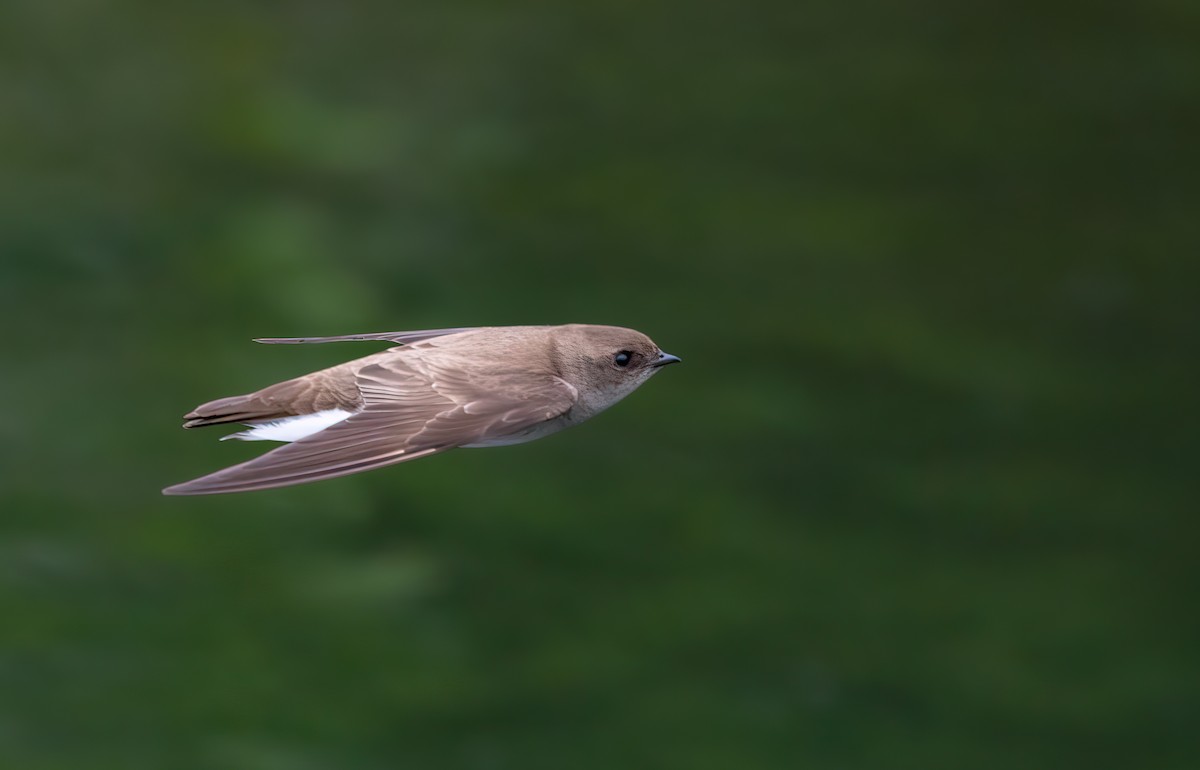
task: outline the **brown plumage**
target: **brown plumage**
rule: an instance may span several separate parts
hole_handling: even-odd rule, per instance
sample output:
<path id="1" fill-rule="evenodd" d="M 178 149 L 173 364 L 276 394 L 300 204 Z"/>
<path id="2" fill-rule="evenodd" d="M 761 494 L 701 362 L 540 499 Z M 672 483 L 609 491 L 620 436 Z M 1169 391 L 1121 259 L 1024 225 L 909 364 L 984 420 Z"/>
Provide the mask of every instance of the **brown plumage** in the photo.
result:
<path id="1" fill-rule="evenodd" d="M 661 351 L 648 337 L 632 330 L 609 326 L 571 325 L 563 326 L 463 328 L 319 338 L 261 339 L 263 343 L 290 344 L 361 340 L 390 341 L 397 347 L 262 389 L 254 393 L 209 401 L 185 415 L 185 428 L 243 422 L 252 429 L 225 438 L 292 441 L 254 459 L 163 490 L 165 494 L 208 494 L 266 489 L 339 476 L 412 459 L 461 446 L 490 446 L 530 441 L 585 420 L 629 394 L 662 366 L 680 360 Z"/>

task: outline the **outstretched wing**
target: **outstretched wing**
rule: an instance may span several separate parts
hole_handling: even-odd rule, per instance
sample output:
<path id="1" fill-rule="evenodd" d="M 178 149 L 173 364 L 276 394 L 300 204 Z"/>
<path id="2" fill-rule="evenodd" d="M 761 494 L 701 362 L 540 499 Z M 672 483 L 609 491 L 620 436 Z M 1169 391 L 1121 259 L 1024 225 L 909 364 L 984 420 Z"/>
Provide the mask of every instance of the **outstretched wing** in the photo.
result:
<path id="1" fill-rule="evenodd" d="M 480 327 L 461 327 L 444 329 L 411 331 L 389 332 L 320 337 L 272 338 L 256 338 L 255 342 L 266 344 L 298 344 L 323 343 L 345 341 L 389 341 L 398 344 L 410 344 L 428 339 L 475 330 Z"/>
<path id="2" fill-rule="evenodd" d="M 577 400 L 577 389 L 558 377 L 526 374 L 473 376 L 461 367 L 431 364 L 414 356 L 398 357 L 362 368 L 356 378 L 364 403 L 363 409 L 345 420 L 301 440 L 277 448 L 254 459 L 163 490 L 168 495 L 216 494 L 282 487 L 350 474 L 417 458 L 467 444 L 474 444 L 511 436 L 565 413 Z"/>

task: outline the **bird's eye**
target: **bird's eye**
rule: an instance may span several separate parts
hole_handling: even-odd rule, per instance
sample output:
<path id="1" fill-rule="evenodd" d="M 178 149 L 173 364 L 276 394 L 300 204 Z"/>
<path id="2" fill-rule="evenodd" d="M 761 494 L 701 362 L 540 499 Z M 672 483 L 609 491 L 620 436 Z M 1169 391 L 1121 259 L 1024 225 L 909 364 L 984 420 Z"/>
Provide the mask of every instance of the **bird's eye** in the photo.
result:
<path id="1" fill-rule="evenodd" d="M 619 351 L 614 357 L 614 364 L 619 367 L 625 367 L 629 365 L 632 357 L 630 351 Z"/>

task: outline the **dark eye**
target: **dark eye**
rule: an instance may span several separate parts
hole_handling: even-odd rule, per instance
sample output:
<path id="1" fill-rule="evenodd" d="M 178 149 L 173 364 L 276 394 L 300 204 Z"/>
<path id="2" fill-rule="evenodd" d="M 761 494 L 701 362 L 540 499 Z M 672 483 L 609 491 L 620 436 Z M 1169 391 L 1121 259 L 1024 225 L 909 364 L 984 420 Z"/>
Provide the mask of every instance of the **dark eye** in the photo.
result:
<path id="1" fill-rule="evenodd" d="M 619 367 L 625 367 L 629 365 L 632 355 L 629 351 L 619 351 L 614 357 L 614 364 Z"/>

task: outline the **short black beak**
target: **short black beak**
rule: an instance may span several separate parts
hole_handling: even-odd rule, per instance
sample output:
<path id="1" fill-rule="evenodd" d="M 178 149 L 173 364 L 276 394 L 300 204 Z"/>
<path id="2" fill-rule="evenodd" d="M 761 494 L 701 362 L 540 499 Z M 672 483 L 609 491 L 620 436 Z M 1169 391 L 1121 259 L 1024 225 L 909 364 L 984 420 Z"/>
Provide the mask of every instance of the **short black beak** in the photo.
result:
<path id="1" fill-rule="evenodd" d="M 655 367 L 659 367 L 674 363 L 682 362 L 680 358 L 676 356 L 662 352 L 660 352 L 658 358 L 651 364 Z"/>

